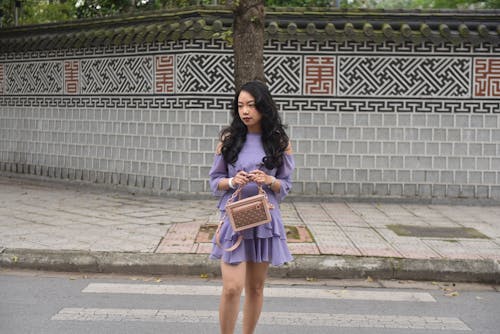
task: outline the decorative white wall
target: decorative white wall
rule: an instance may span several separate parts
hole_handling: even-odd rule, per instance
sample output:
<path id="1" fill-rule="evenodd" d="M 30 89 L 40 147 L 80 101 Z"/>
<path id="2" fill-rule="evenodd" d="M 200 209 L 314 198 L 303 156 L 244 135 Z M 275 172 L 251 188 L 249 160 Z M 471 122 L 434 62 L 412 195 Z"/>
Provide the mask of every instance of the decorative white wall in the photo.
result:
<path id="1" fill-rule="evenodd" d="M 349 41 L 274 39 L 268 36 L 265 48 L 265 71 L 268 82 L 292 138 L 297 166 L 293 193 L 298 195 L 373 197 L 500 198 L 500 47 L 493 43 L 458 43 Z M 209 193 L 207 177 L 220 129 L 228 123 L 233 90 L 232 72 L 233 64 L 232 51 L 223 41 L 216 39 L 181 39 L 131 46 L 116 45 L 21 52 L 0 52 L 0 171 L 147 188 L 168 192 Z"/>

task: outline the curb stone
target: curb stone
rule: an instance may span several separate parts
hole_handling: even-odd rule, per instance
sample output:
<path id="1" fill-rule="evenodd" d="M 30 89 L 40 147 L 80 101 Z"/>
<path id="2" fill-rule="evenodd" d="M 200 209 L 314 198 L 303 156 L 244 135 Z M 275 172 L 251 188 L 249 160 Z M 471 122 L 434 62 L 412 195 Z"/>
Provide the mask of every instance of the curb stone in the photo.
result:
<path id="1" fill-rule="evenodd" d="M 500 283 L 500 264 L 498 260 L 485 259 L 480 260 L 415 259 L 380 257 L 368 257 L 321 255 L 295 255 L 295 261 L 280 267 L 270 267 L 269 276 L 279 278 L 314 278 L 345 279 L 360 278 L 418 280 L 487 283 Z M 209 259 L 207 254 L 171 254 L 116 252 L 63 251 L 1 248 L 0 255 L 0 267 L 16 269 L 26 269 L 79 272 L 163 275 L 204 275 L 221 276 L 218 262 Z"/>

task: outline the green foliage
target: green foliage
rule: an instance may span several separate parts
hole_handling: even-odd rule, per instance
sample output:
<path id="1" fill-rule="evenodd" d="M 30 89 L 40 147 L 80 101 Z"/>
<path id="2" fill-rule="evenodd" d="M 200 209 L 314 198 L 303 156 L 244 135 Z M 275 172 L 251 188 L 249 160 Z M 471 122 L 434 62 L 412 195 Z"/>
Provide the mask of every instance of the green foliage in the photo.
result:
<path id="1" fill-rule="evenodd" d="M 364 8 L 367 9 L 481 9 L 485 8 L 490 9 L 500 9 L 500 0 L 340 0 L 340 7 L 348 9 Z M 336 0 L 266 0 L 266 6 L 273 7 L 335 7 L 337 4 Z"/>
<path id="2" fill-rule="evenodd" d="M 279 0 L 266 0 L 266 6 L 273 7 L 326 7 L 335 6 L 336 2 L 335 0 Z"/>
<path id="3" fill-rule="evenodd" d="M 414 8 L 429 9 L 500 9 L 500 0 L 413 0 Z"/>
<path id="4" fill-rule="evenodd" d="M 132 8 L 132 2 L 129 0 L 80 0 L 77 4 L 76 14 L 77 18 L 102 17 L 116 15 L 130 11 Z"/>
<path id="5" fill-rule="evenodd" d="M 75 18 L 75 0 L 21 0 L 18 9 L 18 25 L 67 21 Z M 2 12 L 2 26 L 11 26 L 15 25 L 15 6 L 16 0 L 0 0 L 0 9 Z"/>
<path id="6" fill-rule="evenodd" d="M 408 9 L 406 10 L 415 9 L 491 9 L 500 8 L 500 0 L 340 0 L 341 8 L 350 8 L 379 9 Z"/>
<path id="7" fill-rule="evenodd" d="M 18 21 L 19 25 L 66 21 L 81 18 L 103 17 L 143 11 L 167 9 L 178 9 L 198 5 L 235 5 L 240 0 L 103 0 L 19 0 L 21 4 Z M 347 9 L 363 8 L 372 9 L 500 9 L 500 0 L 339 0 L 340 7 Z M 333 7 L 337 6 L 337 0 L 265 0 L 266 6 L 271 7 Z M 2 12 L 1 23 L 3 27 L 14 26 L 15 22 L 15 0 L 0 0 L 0 8 Z"/>
<path id="8" fill-rule="evenodd" d="M 166 9 L 180 8 L 187 7 L 200 4 L 211 4 L 211 0 L 210 3 L 206 3 L 210 1 L 202 1 L 182 0 L 152 0 L 150 1 L 154 2 L 154 7 L 157 9 L 165 8 Z"/>
<path id="9" fill-rule="evenodd" d="M 13 25 L 14 19 L 14 1 L 6 0 L 0 0 L 0 13 L 1 15 L 0 22 L 2 26 L 9 26 Z"/>
<path id="10" fill-rule="evenodd" d="M 67 21 L 73 19 L 75 12 L 74 1 L 58 2 L 49 3 L 49 1 L 31 0 L 25 0 L 22 4 L 21 24 L 31 24 L 55 22 Z"/>

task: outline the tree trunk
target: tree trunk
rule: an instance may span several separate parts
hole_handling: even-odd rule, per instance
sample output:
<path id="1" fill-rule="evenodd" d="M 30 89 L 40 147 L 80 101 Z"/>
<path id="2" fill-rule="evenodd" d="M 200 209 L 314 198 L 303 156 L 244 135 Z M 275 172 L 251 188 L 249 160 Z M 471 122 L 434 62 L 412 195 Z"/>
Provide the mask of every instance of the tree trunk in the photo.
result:
<path id="1" fill-rule="evenodd" d="M 237 90 L 245 83 L 252 80 L 260 80 L 265 82 L 263 53 L 264 45 L 265 11 L 264 13 L 264 0 L 239 0 L 234 8 L 233 34 L 234 66 L 234 71 L 235 89 Z"/>

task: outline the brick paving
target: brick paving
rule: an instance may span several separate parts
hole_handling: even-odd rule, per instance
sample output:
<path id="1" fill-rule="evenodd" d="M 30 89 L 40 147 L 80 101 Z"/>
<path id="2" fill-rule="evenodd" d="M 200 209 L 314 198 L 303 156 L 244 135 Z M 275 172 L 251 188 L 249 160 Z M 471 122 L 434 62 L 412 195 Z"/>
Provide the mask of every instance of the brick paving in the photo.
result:
<path id="1" fill-rule="evenodd" d="M 61 250 L 110 251 L 162 253 L 189 253 L 208 254 L 211 249 L 210 237 L 200 232 L 200 227 L 218 224 L 217 200 L 184 200 L 168 197 L 137 195 L 81 185 L 74 183 L 46 182 L 0 177 L 0 248 L 15 248 Z M 448 205 L 435 205 L 408 203 L 380 203 L 287 201 L 281 205 L 285 225 L 309 230 L 312 236 L 309 240 L 302 235 L 298 240 L 290 240 L 289 245 L 293 254 L 371 256 L 422 259 L 489 259 L 500 260 L 500 206 Z M 394 224 L 433 227 L 472 227 L 489 238 L 487 239 L 400 236 L 387 227 Z"/>

